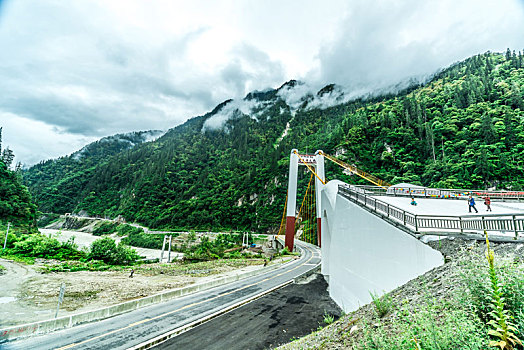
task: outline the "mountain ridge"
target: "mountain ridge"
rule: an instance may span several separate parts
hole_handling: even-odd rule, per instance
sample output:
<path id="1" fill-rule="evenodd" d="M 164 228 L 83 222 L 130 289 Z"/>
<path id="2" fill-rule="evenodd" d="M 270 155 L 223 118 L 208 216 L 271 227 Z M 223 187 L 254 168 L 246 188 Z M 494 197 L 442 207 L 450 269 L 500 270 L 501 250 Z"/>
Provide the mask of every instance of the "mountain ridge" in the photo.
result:
<path id="1" fill-rule="evenodd" d="M 300 82 L 292 80 L 283 84 L 277 89 L 249 93 L 241 100 L 225 100 L 208 113 L 193 118 L 169 130 L 154 142 L 144 143 L 112 155 L 108 161 L 77 172 L 71 177 L 56 176 L 41 182 L 30 168 L 24 175 L 43 211 L 67 212 L 84 210 L 94 215 L 119 215 L 158 228 L 246 229 L 273 232 L 278 228 L 285 200 L 288 153 L 293 148 L 313 151 L 321 148 L 328 153 L 341 152 L 343 159 L 393 183 L 402 181 L 441 187 L 479 187 L 520 188 L 524 186 L 522 167 L 524 136 L 522 117 L 524 89 L 523 57 L 490 52 L 474 56 L 440 71 L 426 84 L 412 86 L 394 94 L 361 97 L 340 103 L 336 102 L 338 86 L 330 84 L 312 94 Z M 360 182 L 330 165 L 326 165 L 327 173 L 347 181 Z M 322 103 L 322 96 L 332 96 L 336 104 Z M 69 199 L 65 205 L 60 204 L 61 193 L 67 193 Z M 301 183 L 308 180 L 301 174 Z M 290 132 L 281 139 L 285 129 Z"/>

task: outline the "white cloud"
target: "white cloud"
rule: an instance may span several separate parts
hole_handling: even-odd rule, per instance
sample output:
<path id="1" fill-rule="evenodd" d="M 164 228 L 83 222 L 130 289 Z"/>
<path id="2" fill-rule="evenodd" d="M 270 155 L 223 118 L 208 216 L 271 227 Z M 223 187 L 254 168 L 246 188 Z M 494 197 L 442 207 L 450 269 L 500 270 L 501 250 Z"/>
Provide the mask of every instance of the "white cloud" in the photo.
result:
<path id="1" fill-rule="evenodd" d="M 243 100 L 233 100 L 229 102 L 224 106 L 215 114 L 207 119 L 204 123 L 202 130 L 204 132 L 209 130 L 213 130 L 222 129 L 227 121 L 228 120 L 240 117 L 246 115 L 256 120 L 257 115 L 263 111 L 261 109 L 255 113 L 252 112 L 256 109 L 263 108 L 265 103 L 256 101 L 255 99 L 249 100 L 241 99 Z"/>
<path id="2" fill-rule="evenodd" d="M 522 1 L 514 0 L 488 1 L 466 0 L 457 2 L 452 0 L 434 1 L 407 0 L 402 2 L 382 0 L 376 1 L 371 5 L 368 1 L 358 0 L 352 2 L 335 39 L 326 44 L 319 50 L 320 68 L 310 72 L 310 78 L 315 78 L 321 81 L 341 84 L 351 91 L 359 90 L 366 92 L 394 85 L 405 79 L 412 78 L 423 80 L 439 69 L 470 56 L 487 51 L 501 51 L 509 47 L 519 50 L 524 47 L 524 5 Z"/>
<path id="3" fill-rule="evenodd" d="M 389 86 L 411 77 L 422 79 L 440 68 L 472 55 L 486 51 L 524 48 L 524 27 L 523 2 L 518 0 L 484 1 L 388 1 L 340 0 L 324 1 L 304 0 L 288 1 L 268 0 L 263 2 L 228 0 L 212 2 L 201 0 L 187 2 L 131 0 L 99 1 L 20 0 L 2 2 L 0 13 L 0 113 L 14 115 L 34 124 L 41 123 L 57 130 L 55 134 L 86 141 L 112 134 L 144 129 L 169 129 L 194 116 L 203 114 L 226 99 L 240 100 L 250 91 L 280 86 L 285 80 L 296 79 L 307 82 L 307 92 L 293 89 L 285 97 L 295 107 L 306 93 L 314 94 L 325 84 L 337 83 L 344 92 L 344 99 Z M 34 152 L 18 151 L 20 159 L 26 163 L 78 150 L 77 141 L 66 147 L 50 139 L 46 141 L 30 131 L 14 135 L 6 129 L 3 136 L 17 143 L 19 149 L 33 149 L 33 137 L 43 144 Z M 341 100 L 338 91 L 315 98 L 310 105 L 327 106 Z"/>
<path id="4" fill-rule="evenodd" d="M 47 124 L 43 122 L 21 117 L 11 113 L 4 113 L 0 112 L 0 127 L 2 127 L 2 148 L 10 148 L 15 153 L 15 162 L 21 162 L 27 165 L 32 165 L 44 159 L 55 158 L 66 155 L 88 143 L 95 141 L 97 137 L 89 137 L 69 133 L 58 127 Z"/>

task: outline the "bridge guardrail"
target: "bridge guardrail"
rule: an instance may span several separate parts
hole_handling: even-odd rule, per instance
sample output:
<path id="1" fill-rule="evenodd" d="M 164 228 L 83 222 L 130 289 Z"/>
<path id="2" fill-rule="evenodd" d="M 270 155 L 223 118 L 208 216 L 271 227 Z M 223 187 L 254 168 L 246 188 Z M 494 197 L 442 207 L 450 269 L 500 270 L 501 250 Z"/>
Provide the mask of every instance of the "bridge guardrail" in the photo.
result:
<path id="1" fill-rule="evenodd" d="M 435 233 L 444 235 L 448 232 L 458 232 L 463 233 L 467 232 L 482 233 L 484 230 L 488 232 L 510 232 L 514 235 L 514 239 L 518 239 L 519 233 L 524 233 L 524 214 L 488 214 L 480 216 L 474 215 L 455 216 L 435 215 L 425 215 L 415 214 L 378 199 L 371 196 L 370 193 L 374 195 L 373 191 L 367 191 L 361 187 L 350 188 L 344 185 L 339 185 L 339 193 L 344 197 L 365 207 L 371 211 L 384 216 L 389 219 L 401 224 L 406 228 L 415 234 Z"/>
<path id="2" fill-rule="evenodd" d="M 524 191 L 492 191 L 482 190 L 460 189 L 450 189 L 426 188 L 421 186 L 413 187 L 390 187 L 386 189 L 380 186 L 362 185 L 354 185 L 354 187 L 365 193 L 372 193 L 376 195 L 395 196 L 413 196 L 431 198 L 441 198 L 450 199 L 465 198 L 470 195 L 480 197 L 488 196 L 492 199 L 500 199 L 504 200 L 509 199 L 521 201 L 524 201 Z"/>

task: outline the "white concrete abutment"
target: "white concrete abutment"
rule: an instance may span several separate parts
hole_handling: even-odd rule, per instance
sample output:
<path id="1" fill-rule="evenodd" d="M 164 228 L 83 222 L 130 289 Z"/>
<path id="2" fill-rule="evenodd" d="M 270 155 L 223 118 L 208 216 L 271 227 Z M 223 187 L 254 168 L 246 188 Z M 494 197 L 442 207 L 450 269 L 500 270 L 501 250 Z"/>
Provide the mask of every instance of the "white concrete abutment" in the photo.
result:
<path id="1" fill-rule="evenodd" d="M 330 296 L 346 313 L 355 310 L 362 305 L 371 302 L 370 292 L 381 294 L 392 290 L 444 263 L 442 254 L 405 232 L 378 217 L 338 194 L 338 186 L 343 182 L 334 180 L 323 186 L 321 197 L 322 218 L 321 222 L 322 242 L 322 272 L 328 280 Z"/>

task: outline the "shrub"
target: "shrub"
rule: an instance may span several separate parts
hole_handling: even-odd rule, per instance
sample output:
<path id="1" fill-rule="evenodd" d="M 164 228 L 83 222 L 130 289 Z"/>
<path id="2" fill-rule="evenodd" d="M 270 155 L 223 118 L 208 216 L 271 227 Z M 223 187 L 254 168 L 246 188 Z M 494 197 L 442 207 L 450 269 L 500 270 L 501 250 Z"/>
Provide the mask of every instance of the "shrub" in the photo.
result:
<path id="1" fill-rule="evenodd" d="M 116 229 L 118 233 L 119 236 L 124 236 L 132 234 L 135 234 L 144 233 L 142 228 L 137 227 L 127 224 L 119 224 Z"/>
<path id="2" fill-rule="evenodd" d="M 122 239 L 122 243 L 126 244 L 130 246 L 147 248 L 154 249 L 161 249 L 163 244 L 164 236 L 163 234 L 150 234 L 144 233 L 142 229 L 126 225 L 130 228 L 125 228 L 125 232 L 127 232 L 128 236 Z"/>
<path id="3" fill-rule="evenodd" d="M 13 248 L 15 243 L 19 241 L 19 237 L 12 233 L 10 233 L 7 235 L 6 248 Z M 3 232 L 0 236 L 1 237 L 5 240 L 5 235 Z M 1 246 L 3 249 L 3 242 L 2 240 L 2 246 Z"/>
<path id="4" fill-rule="evenodd" d="M 113 265 L 127 265 L 132 264 L 137 261 L 140 257 L 136 252 L 136 251 L 122 244 L 117 245 L 114 240 L 108 237 L 104 237 L 95 241 L 91 244 L 91 250 L 89 256 L 92 259 L 101 260 L 108 264 Z"/>
<path id="5" fill-rule="evenodd" d="M 55 238 L 40 234 L 23 235 L 18 241 L 13 244 L 13 253 L 24 256 L 50 259 L 65 260 L 69 259 L 71 260 L 80 259 L 85 257 L 85 253 L 78 249 L 77 245 L 74 242 L 74 237 L 66 242 L 62 243 Z"/>
<path id="6" fill-rule="evenodd" d="M 284 256 L 285 255 L 289 255 L 291 254 L 288 248 L 289 247 L 285 247 L 280 251 L 280 255 Z"/>
<path id="7" fill-rule="evenodd" d="M 110 222 L 106 222 L 102 221 L 102 222 L 97 223 L 94 228 L 92 234 L 96 236 L 99 236 L 109 234 L 116 232 L 118 224 L 116 223 Z"/>
<path id="8" fill-rule="evenodd" d="M 488 332 L 488 334 L 497 339 L 490 341 L 489 346 L 512 350 L 517 344 L 522 345 L 522 342 L 515 333 L 518 332 L 513 324 L 511 315 L 505 306 L 504 294 L 494 267 L 494 252 L 490 248 L 487 232 L 485 231 L 487 247 L 486 257 L 489 265 L 489 274 L 491 285 L 491 305 L 492 310 L 489 314 L 492 319 L 487 323 L 491 326 Z"/>
<path id="9" fill-rule="evenodd" d="M 493 320 L 491 313 L 494 311 L 492 281 L 490 275 L 490 268 L 486 268 L 484 264 L 479 261 L 465 263 L 462 276 L 463 288 L 459 298 L 462 305 L 473 313 L 485 324 Z M 515 320 L 516 335 L 521 339 L 524 337 L 524 318 L 520 315 L 524 315 L 524 267 L 520 264 L 516 264 L 512 261 L 504 261 L 498 260 L 496 265 L 493 263 L 493 270 L 497 279 L 497 283 L 504 287 L 504 307 L 511 318 Z"/>

